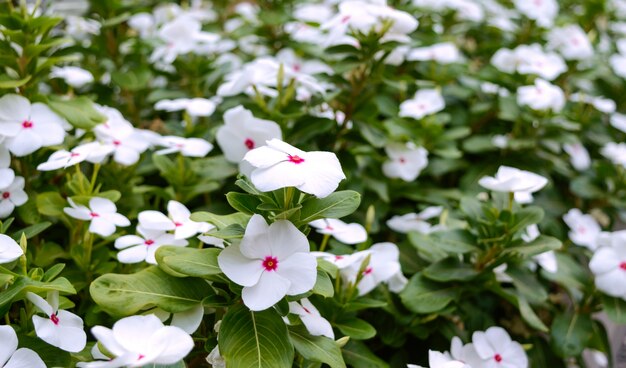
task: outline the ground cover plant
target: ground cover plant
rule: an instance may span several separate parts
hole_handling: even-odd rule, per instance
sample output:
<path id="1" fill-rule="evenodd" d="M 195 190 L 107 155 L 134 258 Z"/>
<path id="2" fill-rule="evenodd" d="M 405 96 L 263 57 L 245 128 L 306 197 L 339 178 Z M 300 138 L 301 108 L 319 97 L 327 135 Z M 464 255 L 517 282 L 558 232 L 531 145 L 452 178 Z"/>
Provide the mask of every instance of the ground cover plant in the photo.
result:
<path id="1" fill-rule="evenodd" d="M 626 324 L 626 229 L 626 106 L 626 1 L 487 0 L 165 1 L 147 0 L 0 2 L 0 367 L 364 367 L 499 368 L 603 366 L 615 365 L 605 323 Z"/>

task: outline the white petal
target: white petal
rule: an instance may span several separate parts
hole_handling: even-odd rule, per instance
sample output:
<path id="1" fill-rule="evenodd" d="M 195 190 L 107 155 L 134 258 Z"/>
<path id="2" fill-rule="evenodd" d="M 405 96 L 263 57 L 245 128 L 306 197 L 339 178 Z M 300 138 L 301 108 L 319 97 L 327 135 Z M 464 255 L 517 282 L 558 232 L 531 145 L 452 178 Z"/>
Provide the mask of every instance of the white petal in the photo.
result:
<path id="1" fill-rule="evenodd" d="M 487 336 L 485 332 L 479 331 L 475 331 L 472 336 L 472 340 L 474 348 L 479 356 L 483 359 L 487 359 L 493 357 L 496 353 L 496 352 L 491 345 Z"/>
<path id="2" fill-rule="evenodd" d="M 18 157 L 25 156 L 34 152 L 42 147 L 42 140 L 40 136 L 36 134 L 30 129 L 23 129 L 14 137 L 9 139 L 7 146 L 11 153 Z"/>
<path id="3" fill-rule="evenodd" d="M 9 200 L 0 200 L 0 218 L 5 218 L 9 216 L 13 211 L 15 207 L 15 205 Z"/>
<path id="4" fill-rule="evenodd" d="M 589 265 L 590 269 L 594 274 L 598 275 L 606 273 L 618 268 L 621 262 L 620 258 L 613 248 L 609 247 L 602 247 L 596 251 L 591 260 Z"/>
<path id="5" fill-rule="evenodd" d="M 288 155 L 283 152 L 273 149 L 267 146 L 262 146 L 252 150 L 245 154 L 243 160 L 247 161 L 253 166 L 259 168 L 267 168 L 275 165 L 280 162 L 288 159 Z"/>
<path id="6" fill-rule="evenodd" d="M 4 366 L 4 364 L 15 351 L 18 345 L 18 339 L 16 334 L 12 327 L 5 325 L 0 325 L 0 341 L 2 341 L 2 344 L 0 344 L 0 366 Z"/>
<path id="7" fill-rule="evenodd" d="M 277 272 L 273 272 L 263 272 L 257 284 L 249 287 L 247 286 L 243 288 L 242 295 L 244 304 L 252 311 L 259 311 L 264 310 L 272 306 L 282 299 L 286 294 L 288 289 L 290 288 L 291 282 L 278 274 Z"/>
<path id="8" fill-rule="evenodd" d="M 112 235 L 115 231 L 115 225 L 106 219 L 100 217 L 96 217 L 92 219 L 89 228 L 89 232 L 97 234 L 106 237 Z"/>
<path id="9" fill-rule="evenodd" d="M 82 328 L 59 326 L 57 326 L 59 337 L 59 343 L 58 347 L 63 350 L 70 352 L 80 352 L 85 348 L 86 344 L 86 334 Z"/>
<path id="10" fill-rule="evenodd" d="M 24 97 L 14 94 L 8 94 L 0 98 L 0 121 L 5 122 L 16 122 L 21 123 L 29 117 L 30 113 L 30 102 Z M 3 135 L 12 136 L 16 134 L 13 130 L 9 130 L 3 126 Z"/>
<path id="11" fill-rule="evenodd" d="M 197 329 L 202 321 L 204 314 L 204 308 L 202 304 L 198 304 L 198 305 L 189 310 L 182 312 L 174 313 L 172 318 L 171 325 L 181 328 L 184 331 L 189 334 L 193 334 Z"/>
<path id="12" fill-rule="evenodd" d="M 38 354 L 32 350 L 27 348 L 20 348 L 14 353 L 9 361 L 2 367 L 7 368 L 46 368 L 45 364 Z M 2 363 L 0 360 L 0 364 Z"/>
<path id="13" fill-rule="evenodd" d="M 170 200 L 167 205 L 168 213 L 175 221 L 185 221 L 189 219 L 191 213 L 188 208 L 181 203 L 173 200 Z"/>
<path id="14" fill-rule="evenodd" d="M 0 189 L 2 189 L 6 188 L 12 184 L 14 180 L 15 176 L 14 172 L 12 169 L 8 168 L 3 168 L 1 169 L 0 170 Z"/>
<path id="15" fill-rule="evenodd" d="M 143 211 L 139 213 L 138 218 L 140 226 L 146 229 L 153 230 L 164 230 L 162 231 L 172 230 L 176 227 L 171 219 L 170 219 L 162 213 L 157 211 L 149 210 L 147 211 Z"/>
<path id="16" fill-rule="evenodd" d="M 28 300 L 32 303 L 40 310 L 49 316 L 50 316 L 55 312 L 52 306 L 44 299 L 38 295 L 31 292 L 27 292 L 26 296 Z"/>
<path id="17" fill-rule="evenodd" d="M 114 355 L 119 356 L 123 355 L 127 351 L 116 339 L 111 329 L 100 326 L 96 326 L 91 329 L 91 332 L 102 345 L 110 352 Z"/>
<path id="18" fill-rule="evenodd" d="M 311 290 L 315 284 L 317 277 L 317 262 L 315 257 L 309 253 L 297 253 L 284 260 L 280 260 L 276 272 L 282 277 L 290 281 L 291 284 L 287 292 L 288 295 L 297 295 Z"/>
<path id="19" fill-rule="evenodd" d="M 146 260 L 147 252 L 147 248 L 144 244 L 140 244 L 120 251 L 117 255 L 118 260 L 122 263 L 127 263 L 129 264 L 142 262 L 142 261 Z"/>
<path id="20" fill-rule="evenodd" d="M 272 191 L 278 189 L 288 187 L 299 187 L 305 183 L 304 173 L 295 166 L 296 164 L 287 161 L 283 161 L 267 168 L 258 168 L 252 171 L 250 179 L 254 185 L 259 191 L 264 192 Z"/>
<path id="21" fill-rule="evenodd" d="M 261 276 L 264 270 L 261 260 L 248 258 L 243 255 L 240 250 L 240 245 L 235 243 L 225 248 L 218 256 L 218 263 L 222 271 L 229 279 L 238 284 L 244 286 L 252 286 L 258 283 Z"/>
<path id="22" fill-rule="evenodd" d="M 40 338 L 47 343 L 56 347 L 61 347 L 61 337 L 59 334 L 59 330 L 55 324 L 48 318 L 43 318 L 39 316 L 35 315 L 32 319 L 35 329 L 36 335 Z"/>
<path id="23" fill-rule="evenodd" d="M 194 344 L 191 336 L 178 327 L 170 326 L 165 326 L 155 333 L 152 341 L 159 340 L 158 344 L 162 342 L 165 348 L 160 353 L 154 360 L 155 363 L 164 365 L 176 363 L 186 357 L 193 348 Z"/>
<path id="24" fill-rule="evenodd" d="M 23 251 L 16 241 L 4 234 L 0 234 L 0 264 L 7 263 L 15 260 L 23 255 Z"/>
<path id="25" fill-rule="evenodd" d="M 116 322 L 113 327 L 113 334 L 117 342 L 128 351 L 138 352 L 142 352 L 150 349 L 149 345 L 152 335 L 164 327 L 163 323 L 154 315 L 136 315 L 134 316 L 126 317 Z"/>
<path id="26" fill-rule="evenodd" d="M 94 197 L 90 199 L 89 206 L 92 211 L 99 214 L 112 213 L 116 213 L 117 209 L 114 203 L 110 200 L 105 198 L 99 197 Z"/>
<path id="27" fill-rule="evenodd" d="M 268 236 L 269 231 L 269 227 L 266 221 L 261 215 L 255 214 L 250 219 L 247 225 L 240 247 L 241 254 L 250 259 L 262 259 L 267 256 L 272 254 L 272 249 L 270 244 L 270 240 Z"/>
<path id="28" fill-rule="evenodd" d="M 127 235 L 117 238 L 114 245 L 116 249 L 122 249 L 135 245 L 144 244 L 145 240 L 143 240 L 145 239 L 135 235 Z"/>
<path id="29" fill-rule="evenodd" d="M 306 236 L 295 227 L 290 221 L 284 220 L 277 220 L 268 227 L 268 235 L 270 244 L 271 254 L 275 256 L 280 260 L 286 259 L 293 254 L 303 252 L 309 252 L 309 244 Z"/>

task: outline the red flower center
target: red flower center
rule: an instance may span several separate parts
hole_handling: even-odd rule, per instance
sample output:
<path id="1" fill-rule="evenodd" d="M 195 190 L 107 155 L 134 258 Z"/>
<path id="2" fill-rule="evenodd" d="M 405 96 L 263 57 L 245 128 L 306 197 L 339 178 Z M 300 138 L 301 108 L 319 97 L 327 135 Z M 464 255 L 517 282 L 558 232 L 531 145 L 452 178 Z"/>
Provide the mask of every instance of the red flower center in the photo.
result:
<path id="1" fill-rule="evenodd" d="M 56 314 L 57 313 L 54 313 L 50 316 L 50 320 L 56 325 L 60 324 L 59 323 L 59 319 Z"/>
<path id="2" fill-rule="evenodd" d="M 137 359 L 138 361 L 143 359 L 144 357 L 145 359 L 145 356 L 141 354 L 140 353 Z"/>
<path id="3" fill-rule="evenodd" d="M 154 244 L 154 240 L 149 239 L 145 241 L 144 244 L 148 246 L 150 246 Z"/>
<path id="4" fill-rule="evenodd" d="M 621 269 L 625 271 L 626 271 L 626 262 L 621 262 L 619 266 L 620 268 Z"/>
<path id="5" fill-rule="evenodd" d="M 268 256 L 264 259 L 262 264 L 266 271 L 274 271 L 277 269 L 278 265 L 278 260 L 276 257 Z"/>
<path id="6" fill-rule="evenodd" d="M 74 153 L 70 153 L 70 157 L 77 157 L 81 155 L 78 153 L 72 152 Z"/>
<path id="7" fill-rule="evenodd" d="M 334 229 L 332 226 L 328 225 L 325 227 L 325 230 L 331 231 L 335 230 Z"/>
<path id="8" fill-rule="evenodd" d="M 101 216 L 97 213 L 93 212 L 92 212 L 91 211 L 90 216 L 93 218 Z"/>
<path id="9" fill-rule="evenodd" d="M 344 257 L 340 255 L 336 255 L 335 257 L 335 261 L 336 259 L 337 261 L 343 259 Z"/>
<path id="10" fill-rule="evenodd" d="M 304 159 L 296 155 L 292 156 L 293 155 L 288 155 L 288 160 L 293 163 L 295 164 L 299 164 L 305 161 Z"/>
<path id="11" fill-rule="evenodd" d="M 403 164 L 407 161 L 406 160 L 404 157 L 400 157 L 399 160 L 400 163 Z"/>
<path id="12" fill-rule="evenodd" d="M 28 129 L 33 127 L 33 122 L 28 120 L 24 120 L 22 124 L 23 128 Z"/>
<path id="13" fill-rule="evenodd" d="M 117 146 L 121 145 L 121 141 L 117 140 L 115 140 L 111 143 L 113 143 L 113 145 Z"/>
<path id="14" fill-rule="evenodd" d="M 250 150 L 254 148 L 255 147 L 255 143 L 252 139 L 248 138 L 244 141 L 245 146 Z"/>
<path id="15" fill-rule="evenodd" d="M 503 359 L 501 355 L 499 354 L 495 354 L 494 359 L 496 362 L 500 363 L 502 360 Z"/>
<path id="16" fill-rule="evenodd" d="M 184 225 L 180 222 L 174 222 L 175 227 L 179 227 Z"/>
<path id="17" fill-rule="evenodd" d="M 373 268 L 372 267 L 368 267 L 363 271 L 363 275 L 367 275 L 373 272 Z"/>
<path id="18" fill-rule="evenodd" d="M 302 307 L 305 312 L 309 314 L 311 314 L 310 310 L 303 306 L 304 307 Z"/>
<path id="19" fill-rule="evenodd" d="M 10 197 L 10 193 L 8 192 L 3 192 L 2 194 L 2 198 L 4 199 L 8 199 Z"/>

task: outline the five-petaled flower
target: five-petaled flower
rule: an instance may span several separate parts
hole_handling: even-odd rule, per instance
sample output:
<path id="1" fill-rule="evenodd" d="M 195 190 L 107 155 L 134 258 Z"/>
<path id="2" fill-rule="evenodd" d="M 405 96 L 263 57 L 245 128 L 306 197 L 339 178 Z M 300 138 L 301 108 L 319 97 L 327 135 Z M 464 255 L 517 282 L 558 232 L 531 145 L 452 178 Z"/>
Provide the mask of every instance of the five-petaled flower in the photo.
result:
<path id="1" fill-rule="evenodd" d="M 257 311 L 266 309 L 274 305 L 286 295 L 295 295 L 307 292 L 313 288 L 317 277 L 317 260 L 309 251 L 309 246 L 306 236 L 297 229 L 291 222 L 284 220 L 277 220 L 269 226 L 261 215 L 256 214 L 250 219 L 241 243 L 235 243 L 225 248 L 218 257 L 219 266 L 227 277 L 236 283 L 244 287 L 242 293 L 243 303 L 252 310 Z"/>
<path id="2" fill-rule="evenodd" d="M 117 213 L 117 209 L 114 203 L 109 199 L 98 197 L 92 197 L 89 202 L 89 207 L 78 205 L 70 198 L 67 199 L 71 207 L 66 207 L 62 210 L 68 215 L 79 220 L 90 221 L 89 231 L 104 237 L 112 235 L 115 232 L 116 226 L 125 227 L 130 225 L 130 221 L 124 216 Z"/>
<path id="3" fill-rule="evenodd" d="M 2 342 L 0 345 L 0 367 L 5 368 L 46 368 L 45 364 L 36 352 L 30 349 L 24 348 L 17 349 L 18 345 L 18 340 L 17 335 L 11 326 L 3 325 L 0 328 L 0 341 Z"/>

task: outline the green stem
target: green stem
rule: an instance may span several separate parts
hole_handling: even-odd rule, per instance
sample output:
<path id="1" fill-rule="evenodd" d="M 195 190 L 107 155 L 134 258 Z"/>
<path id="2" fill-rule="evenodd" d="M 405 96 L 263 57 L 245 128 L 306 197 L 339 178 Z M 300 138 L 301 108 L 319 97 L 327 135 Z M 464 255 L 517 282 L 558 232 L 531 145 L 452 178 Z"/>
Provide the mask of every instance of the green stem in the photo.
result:
<path id="1" fill-rule="evenodd" d="M 101 165 L 98 163 L 97 162 L 94 166 L 92 176 L 90 182 L 90 187 L 89 194 L 93 194 L 93 192 L 95 187 L 96 181 Z"/>
<path id="2" fill-rule="evenodd" d="M 319 251 L 322 252 L 324 251 L 326 247 L 328 242 L 331 235 L 329 234 L 324 234 L 324 236 L 321 245 L 320 243 Z"/>
<path id="3" fill-rule="evenodd" d="M 512 212 L 514 200 L 514 192 L 509 192 L 508 203 L 508 208 L 509 212 Z"/>

